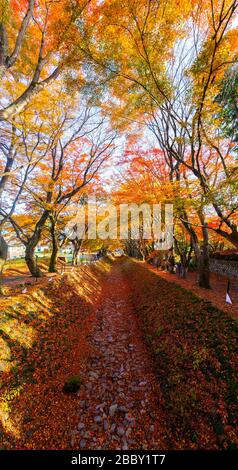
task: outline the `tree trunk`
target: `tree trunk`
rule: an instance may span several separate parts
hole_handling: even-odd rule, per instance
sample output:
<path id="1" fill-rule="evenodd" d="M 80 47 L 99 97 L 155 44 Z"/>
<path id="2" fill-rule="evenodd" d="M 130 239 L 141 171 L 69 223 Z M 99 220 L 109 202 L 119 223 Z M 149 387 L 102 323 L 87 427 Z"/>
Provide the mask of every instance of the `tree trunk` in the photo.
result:
<path id="1" fill-rule="evenodd" d="M 10 175 L 12 168 L 16 155 L 16 153 L 14 149 L 14 145 L 16 133 L 16 127 L 12 124 L 11 141 L 9 151 L 8 153 L 6 162 L 5 167 L 3 170 L 3 175 L 0 179 L 0 206 L 2 206 L 3 193 L 7 184 L 8 180 L 10 179 Z M 6 221 L 5 217 L 0 222 L 0 227 L 2 227 Z"/>
<path id="2" fill-rule="evenodd" d="M 209 259 L 208 259 L 201 254 L 199 266 L 199 286 L 208 289 L 210 289 L 210 278 L 209 263 Z"/>
<path id="3" fill-rule="evenodd" d="M 75 266 L 77 266 L 78 262 L 78 255 L 79 249 L 75 247 L 74 248 L 72 261 L 72 265 Z"/>
<path id="4" fill-rule="evenodd" d="M 23 111 L 28 104 L 38 93 L 46 88 L 50 83 L 52 81 L 57 78 L 60 72 L 60 66 L 58 66 L 48 77 L 40 82 L 36 82 L 33 78 L 33 80 L 26 89 L 20 96 L 7 106 L 0 110 L 0 121 L 10 120 L 13 117 Z"/>
<path id="5" fill-rule="evenodd" d="M 37 277 L 42 277 L 43 275 L 42 271 L 40 269 L 37 264 L 34 254 L 35 249 L 38 244 L 40 240 L 43 228 L 47 219 L 49 215 L 49 211 L 45 210 L 40 218 L 37 223 L 34 230 L 33 234 L 25 244 L 26 248 L 25 255 L 25 260 L 28 267 L 32 276 Z"/>
<path id="6" fill-rule="evenodd" d="M 209 258 L 209 251 L 208 247 L 209 245 L 208 230 L 207 225 L 204 220 L 204 218 L 202 215 L 201 220 L 202 224 L 203 240 L 203 249 L 200 255 L 199 266 L 199 286 L 208 289 L 210 289 L 210 279 Z"/>
<path id="7" fill-rule="evenodd" d="M 56 233 L 56 222 L 55 220 L 51 218 L 51 228 L 50 232 L 51 232 L 52 245 L 52 249 L 49 267 L 49 272 L 53 273 L 57 273 L 58 272 L 57 265 L 58 253 L 59 249 L 57 236 Z"/>
<path id="8" fill-rule="evenodd" d="M 7 68 L 6 68 L 5 64 L 1 64 L 3 65 L 0 65 L 0 79 L 1 81 L 6 73 Z"/>
<path id="9" fill-rule="evenodd" d="M 29 243 L 26 247 L 25 256 L 25 260 L 29 270 L 32 275 L 33 276 L 37 278 L 42 277 L 43 275 L 43 274 L 39 267 L 38 267 L 36 259 L 34 255 L 35 246 L 31 243 Z"/>
<path id="10" fill-rule="evenodd" d="M 182 269 L 182 273 L 181 277 L 184 279 L 186 279 L 187 275 L 187 262 L 186 253 L 182 252 L 181 256 L 180 257 Z"/>
<path id="11" fill-rule="evenodd" d="M 144 246 L 140 247 L 142 246 L 139 246 L 139 250 L 142 261 L 145 262 L 146 256 L 146 251 Z"/>
<path id="12" fill-rule="evenodd" d="M 200 287 L 204 287 L 205 288 L 210 289 L 210 282 L 209 259 L 209 253 L 208 249 L 209 241 L 208 228 L 205 222 L 204 216 L 202 212 L 198 212 L 199 218 L 202 226 L 203 242 L 203 251 L 201 251 L 198 241 L 197 235 L 195 231 L 187 221 L 187 215 L 185 211 L 183 213 L 183 224 L 186 229 L 191 236 L 192 244 L 196 259 L 198 267 L 198 274 L 199 278 L 198 282 Z"/>
<path id="13" fill-rule="evenodd" d="M 82 240 L 80 239 L 76 239 L 72 241 L 72 243 L 74 248 L 73 253 L 72 264 L 73 266 L 77 266 L 78 264 L 78 256 L 80 249 L 82 245 Z"/>

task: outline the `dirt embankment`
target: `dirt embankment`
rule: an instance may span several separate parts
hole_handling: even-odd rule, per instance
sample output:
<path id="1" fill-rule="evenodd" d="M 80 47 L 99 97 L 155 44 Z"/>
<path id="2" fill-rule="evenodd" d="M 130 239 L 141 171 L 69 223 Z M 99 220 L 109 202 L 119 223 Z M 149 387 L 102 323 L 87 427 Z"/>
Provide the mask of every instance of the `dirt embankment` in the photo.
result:
<path id="1" fill-rule="evenodd" d="M 16 294 L 0 298 L 1 309 L 0 318 L 0 344 L 1 348 L 0 365 L 0 448 L 57 448 L 64 448 L 68 447 L 69 432 L 75 412 L 74 398 L 63 393 L 62 389 L 66 379 L 75 374 L 81 374 L 85 367 L 89 354 L 93 353 L 87 337 L 94 325 L 95 307 L 100 296 L 101 288 L 107 272 L 111 268 L 110 263 L 108 259 L 91 266 L 83 267 L 62 276 L 58 276 L 50 281 L 46 279 L 36 286 L 28 287 L 25 295 L 21 291 Z"/>
<path id="2" fill-rule="evenodd" d="M 203 300 L 190 291 L 173 282 L 169 282 L 152 271 L 144 263 L 128 261 L 124 262 L 123 269 L 130 282 L 131 290 L 131 297 L 133 304 L 141 323 L 148 346 L 155 359 L 157 376 L 163 395 L 162 409 L 166 414 L 167 426 L 173 432 L 174 440 L 173 448 L 216 449 L 238 449 L 238 428 L 237 405 L 238 381 L 238 323 L 230 317 L 227 313 L 220 310 L 209 301 Z"/>

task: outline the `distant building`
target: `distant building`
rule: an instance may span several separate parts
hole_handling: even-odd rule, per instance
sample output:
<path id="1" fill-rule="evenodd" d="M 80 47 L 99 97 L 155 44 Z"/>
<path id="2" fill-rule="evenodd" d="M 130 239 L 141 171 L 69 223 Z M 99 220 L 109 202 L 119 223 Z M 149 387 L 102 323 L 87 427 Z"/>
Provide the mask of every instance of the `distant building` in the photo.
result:
<path id="1" fill-rule="evenodd" d="M 12 260 L 10 259 L 15 259 L 24 257 L 25 255 L 25 246 L 21 244 L 9 244 L 8 247 L 7 259 Z"/>
<path id="2" fill-rule="evenodd" d="M 8 234 L 4 232 L 4 239 L 0 234 L 0 258 L 2 258 L 2 254 L 4 250 L 5 256 L 4 254 L 5 258 L 9 260 L 14 259 L 21 258 L 25 256 L 25 247 L 19 240 L 12 236 L 8 236 Z"/>

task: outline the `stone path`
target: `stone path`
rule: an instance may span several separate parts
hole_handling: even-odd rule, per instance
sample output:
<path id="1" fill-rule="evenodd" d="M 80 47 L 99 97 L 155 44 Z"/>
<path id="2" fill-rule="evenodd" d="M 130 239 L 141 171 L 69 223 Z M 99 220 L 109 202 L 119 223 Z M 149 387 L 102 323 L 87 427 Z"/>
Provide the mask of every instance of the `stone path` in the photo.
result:
<path id="1" fill-rule="evenodd" d="M 139 325 L 130 301 L 130 291 L 128 283 L 117 263 L 112 269 L 102 293 L 102 299 L 97 311 L 97 325 L 91 339 L 95 349 L 95 356 L 88 365 L 88 370 L 83 379 L 83 384 L 79 392 L 79 402 L 78 417 L 75 429 L 71 432 L 70 448 L 89 449 L 164 449 L 169 447 L 165 420 L 161 409 L 162 397 L 153 370 L 153 363 L 144 343 Z"/>

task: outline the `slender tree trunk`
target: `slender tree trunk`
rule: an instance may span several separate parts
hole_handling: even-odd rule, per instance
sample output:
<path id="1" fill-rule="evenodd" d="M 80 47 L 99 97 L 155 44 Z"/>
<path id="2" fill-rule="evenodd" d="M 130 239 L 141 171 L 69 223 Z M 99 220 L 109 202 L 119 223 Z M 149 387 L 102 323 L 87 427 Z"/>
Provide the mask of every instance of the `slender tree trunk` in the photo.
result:
<path id="1" fill-rule="evenodd" d="M 25 244 L 26 248 L 25 255 L 25 260 L 28 267 L 32 276 L 37 277 L 42 277 L 43 275 L 42 271 L 40 269 L 37 264 L 34 253 L 35 249 L 38 244 L 40 240 L 43 228 L 49 215 L 49 211 L 45 210 L 40 218 L 37 223 L 33 234 Z"/>
<path id="2" fill-rule="evenodd" d="M 14 159 L 11 153 L 9 151 L 9 156 L 7 157 L 7 161 L 5 167 L 3 171 L 3 176 L 1 177 L 0 184 L 0 200 L 2 200 L 2 195 L 6 185 L 10 177 L 10 171 L 11 171 L 14 160 Z"/>
<path id="3" fill-rule="evenodd" d="M 10 175 L 12 168 L 16 155 L 16 153 L 14 147 L 16 132 L 16 127 L 12 124 L 11 141 L 9 151 L 8 153 L 6 162 L 5 167 L 3 170 L 3 175 L 0 179 L 0 208 L 2 204 L 3 194 L 3 193 L 10 177 Z M 0 220 L 0 227 L 3 226 L 6 220 L 3 219 L 2 222 Z"/>
<path id="4" fill-rule="evenodd" d="M 145 261 L 146 257 L 146 250 L 144 246 L 142 245 L 144 244 L 139 243 L 139 251 L 143 262 Z"/>
<path id="5" fill-rule="evenodd" d="M 44 275 L 37 264 L 37 262 L 34 253 L 36 245 L 32 244 L 34 243 L 29 243 L 28 245 L 27 243 L 25 254 L 25 260 L 29 270 L 32 275 L 33 276 L 37 278 L 41 277 Z"/>
<path id="6" fill-rule="evenodd" d="M 0 80 L 2 80 L 6 73 L 7 68 L 6 67 L 3 63 L 1 66 L 0 64 Z"/>
<path id="7" fill-rule="evenodd" d="M 76 261 L 75 250 L 74 248 L 72 259 L 72 266 L 76 266 Z"/>
<path id="8" fill-rule="evenodd" d="M 57 263 L 59 248 L 57 236 L 56 231 L 56 221 L 53 219 L 55 218 L 50 218 L 51 220 L 51 230 L 50 228 L 52 244 L 52 249 L 49 267 L 49 272 L 53 273 L 57 273 L 58 271 L 57 267 Z"/>
<path id="9" fill-rule="evenodd" d="M 75 245 L 73 253 L 72 264 L 73 266 L 77 266 L 78 262 L 78 254 L 79 250 Z"/>
<path id="10" fill-rule="evenodd" d="M 15 115 L 19 114 L 38 93 L 46 88 L 53 80 L 57 78 L 61 69 L 59 65 L 47 78 L 39 82 L 34 79 L 33 80 L 22 94 L 14 101 L 4 108 L 0 110 L 0 121 L 10 120 Z"/>
<path id="11" fill-rule="evenodd" d="M 169 268 L 169 270 L 172 274 L 174 271 L 175 262 L 174 255 L 174 251 L 172 247 L 170 254 L 168 258 Z"/>
<path id="12" fill-rule="evenodd" d="M 187 264 L 186 253 L 183 252 L 181 255 L 180 260 L 181 258 L 182 272 L 182 276 L 180 276 L 184 279 L 186 279 L 187 275 Z"/>
<path id="13" fill-rule="evenodd" d="M 199 286 L 208 289 L 210 289 L 210 279 L 209 258 L 209 248 L 208 250 L 209 245 L 208 230 L 206 222 L 205 223 L 204 218 L 202 215 L 201 220 L 202 224 L 203 242 L 203 249 L 200 255 L 199 270 Z"/>
<path id="14" fill-rule="evenodd" d="M 72 264 L 73 266 L 77 266 L 78 264 L 78 256 L 80 249 L 82 245 L 82 240 L 77 239 L 73 241 L 72 241 L 74 249 L 73 252 Z"/>
<path id="15" fill-rule="evenodd" d="M 180 259 L 180 266 L 179 275 L 184 279 L 186 279 L 187 275 L 187 269 L 189 264 L 191 253 L 191 245 L 189 251 L 187 254 L 187 250 L 182 248 L 182 250 L 179 246 L 177 238 L 174 235 L 174 245 L 176 253 L 179 255 Z M 190 244 L 192 243 L 190 240 Z"/>
<path id="16" fill-rule="evenodd" d="M 199 286 L 209 289 L 210 287 L 209 257 L 208 244 L 209 240 L 208 229 L 207 225 L 205 222 L 204 216 L 202 212 L 198 213 L 200 221 L 202 226 L 203 242 L 203 251 L 201 251 L 198 241 L 197 235 L 193 228 L 187 222 L 187 216 L 186 212 L 184 210 L 183 215 L 183 224 L 186 229 L 191 236 L 192 244 L 196 259 L 198 267 L 198 280 Z M 184 221 L 185 217 L 186 220 Z"/>
<path id="17" fill-rule="evenodd" d="M 59 252 L 58 247 L 58 243 L 56 242 L 57 243 L 53 243 L 51 256 L 50 261 L 49 268 L 49 272 L 53 273 L 57 273 L 58 271 L 57 267 L 58 253 Z"/>

